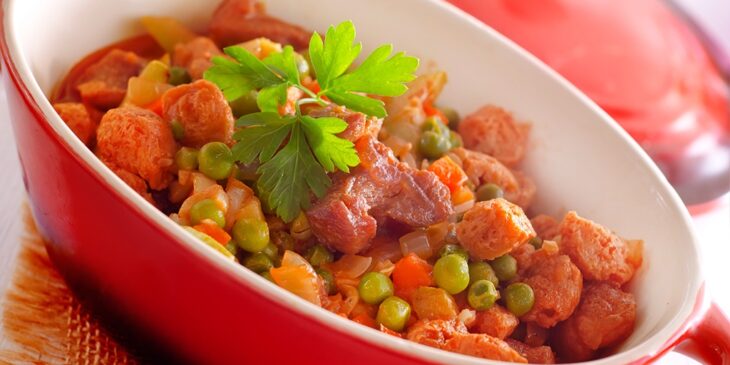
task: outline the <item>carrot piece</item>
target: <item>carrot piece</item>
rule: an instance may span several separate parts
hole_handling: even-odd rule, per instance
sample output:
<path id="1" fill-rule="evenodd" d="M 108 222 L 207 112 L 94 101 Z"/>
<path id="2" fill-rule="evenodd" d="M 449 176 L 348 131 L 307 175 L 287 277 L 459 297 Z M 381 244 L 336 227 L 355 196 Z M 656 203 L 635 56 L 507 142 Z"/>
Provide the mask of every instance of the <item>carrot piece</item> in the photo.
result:
<path id="1" fill-rule="evenodd" d="M 429 286 L 433 285 L 432 273 L 432 267 L 430 264 L 413 253 L 411 253 L 401 259 L 396 263 L 392 274 L 392 278 L 396 295 L 410 302 L 412 295 L 416 289 L 422 286 Z"/>
<path id="2" fill-rule="evenodd" d="M 433 162 L 427 169 L 435 174 L 436 174 L 440 181 L 446 185 L 451 190 L 452 194 L 459 189 L 468 178 L 466 174 L 461 167 L 448 156 L 444 156 Z"/>
<path id="3" fill-rule="evenodd" d="M 146 106 L 146 109 L 152 111 L 161 117 L 162 117 L 163 112 L 162 105 L 162 98 L 158 98 L 158 99 L 154 101 Z"/>
<path id="4" fill-rule="evenodd" d="M 199 224 L 192 227 L 199 232 L 205 233 L 214 239 L 222 245 L 226 245 L 231 239 L 231 236 L 224 230 L 216 224 L 212 222 L 203 221 Z"/>
<path id="5" fill-rule="evenodd" d="M 464 203 L 475 198 L 473 191 L 467 187 L 462 186 L 452 192 L 451 196 L 453 205 L 456 206 L 460 204 Z"/>
<path id="6" fill-rule="evenodd" d="M 392 330 L 388 328 L 381 324 L 380 325 L 380 331 L 385 333 L 396 337 L 403 338 L 403 335 L 400 333 Z"/>
<path id="7" fill-rule="evenodd" d="M 436 116 L 440 119 L 442 123 L 447 124 L 448 124 L 448 119 L 439 109 L 434 106 L 432 101 L 433 100 L 429 99 L 423 103 L 423 109 L 425 114 L 430 117 Z"/>
<path id="8" fill-rule="evenodd" d="M 376 321 L 370 316 L 367 313 L 363 312 L 351 318 L 353 321 L 372 328 L 376 328 Z"/>

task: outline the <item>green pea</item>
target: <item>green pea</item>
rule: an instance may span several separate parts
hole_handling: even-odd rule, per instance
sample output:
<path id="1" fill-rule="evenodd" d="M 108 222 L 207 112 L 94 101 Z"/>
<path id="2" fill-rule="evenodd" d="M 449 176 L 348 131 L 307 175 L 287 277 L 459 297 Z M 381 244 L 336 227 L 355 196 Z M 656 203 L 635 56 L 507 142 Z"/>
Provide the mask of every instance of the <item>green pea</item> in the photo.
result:
<path id="1" fill-rule="evenodd" d="M 534 304 L 534 293 L 532 288 L 528 284 L 517 282 L 509 285 L 504 291 L 504 301 L 508 310 L 518 317 L 519 317 L 529 312 L 532 308 Z"/>
<path id="2" fill-rule="evenodd" d="M 449 254 L 438 259 L 435 264 L 433 270 L 433 275 L 437 285 L 451 294 L 456 294 L 466 289 L 469 283 L 469 267 L 466 259 L 458 254 Z"/>
<path id="3" fill-rule="evenodd" d="M 499 297 L 499 293 L 493 283 L 488 280 L 478 280 L 470 286 L 467 298 L 470 306 L 477 310 L 486 310 L 492 307 Z"/>
<path id="4" fill-rule="evenodd" d="M 229 103 L 232 111 L 233 115 L 237 118 L 244 115 L 254 113 L 259 111 L 257 102 L 258 92 L 254 90 L 248 93 Z"/>
<path id="5" fill-rule="evenodd" d="M 252 255 L 248 257 L 243 261 L 243 265 L 253 271 L 257 273 L 266 272 L 273 267 L 273 262 L 268 256 L 263 253 L 259 252 Z"/>
<path id="6" fill-rule="evenodd" d="M 411 314 L 411 306 L 404 300 L 395 296 L 391 296 L 383 301 L 378 308 L 376 319 L 377 323 L 381 324 L 387 328 L 394 331 L 399 332 L 403 330 Z"/>
<path id="7" fill-rule="evenodd" d="M 377 304 L 389 297 L 393 295 L 394 289 L 392 281 L 384 274 L 377 272 L 368 272 L 361 279 L 358 288 L 361 300 L 369 304 Z"/>
<path id="8" fill-rule="evenodd" d="M 508 281 L 512 279 L 516 276 L 517 272 L 517 262 L 515 258 L 508 254 L 507 254 L 493 260 L 490 264 L 494 270 L 497 277 L 500 281 Z"/>
<path id="9" fill-rule="evenodd" d="M 233 236 L 239 247 L 244 250 L 252 253 L 261 252 L 266 247 L 269 242 L 269 231 L 268 226 L 265 221 L 256 219 L 243 218 L 238 220 L 234 225 L 232 230 Z"/>
<path id="10" fill-rule="evenodd" d="M 171 127 L 173 136 L 175 140 L 179 141 L 183 139 L 184 137 L 184 126 L 177 120 L 173 120 L 171 123 Z"/>
<path id="11" fill-rule="evenodd" d="M 321 244 L 317 244 L 317 245 L 310 247 L 306 253 L 305 257 L 310 264 L 314 266 L 319 266 L 324 263 L 328 263 L 333 261 L 334 259 L 332 252 L 331 252 Z"/>
<path id="12" fill-rule="evenodd" d="M 483 261 L 469 263 L 469 269 L 470 283 L 472 284 L 480 280 L 487 280 L 491 282 L 496 286 L 500 285 L 499 284 L 499 280 L 494 270 L 488 263 Z"/>
<path id="13" fill-rule="evenodd" d="M 541 248 L 543 243 L 543 240 L 539 237 L 533 237 L 527 242 L 532 245 L 536 250 Z"/>
<path id="14" fill-rule="evenodd" d="M 502 198 L 504 195 L 503 191 L 498 185 L 491 183 L 487 183 L 482 185 L 477 189 L 476 193 L 477 201 L 486 201 L 498 198 Z"/>
<path id="15" fill-rule="evenodd" d="M 231 254 L 235 256 L 238 252 L 238 248 L 234 241 L 230 240 L 225 246 L 225 247 Z"/>
<path id="16" fill-rule="evenodd" d="M 271 259 L 275 266 L 278 266 L 278 262 L 280 261 L 280 258 L 278 254 L 279 248 L 275 245 L 273 243 L 269 242 L 262 250 L 261 252 L 268 256 Z"/>
<path id="17" fill-rule="evenodd" d="M 334 295 L 336 292 L 336 288 L 334 282 L 334 277 L 332 273 L 328 270 L 323 268 L 318 268 L 314 271 L 322 278 L 324 284 L 325 290 L 328 295 Z"/>
<path id="18" fill-rule="evenodd" d="M 226 144 L 219 142 L 210 142 L 203 146 L 200 151 L 198 157 L 199 170 L 208 177 L 214 180 L 221 180 L 228 177 L 234 165 L 234 159 L 231 151 Z"/>
<path id="19" fill-rule="evenodd" d="M 463 140 L 461 136 L 457 132 L 451 131 L 449 133 L 449 139 L 451 146 L 451 148 L 455 148 L 462 147 L 463 145 Z"/>
<path id="20" fill-rule="evenodd" d="M 449 140 L 442 135 L 434 131 L 427 131 L 422 134 L 419 144 L 419 151 L 426 157 L 430 159 L 438 159 L 450 149 L 450 145 Z"/>
<path id="21" fill-rule="evenodd" d="M 174 66 L 169 69 L 169 74 L 168 83 L 174 86 L 177 86 L 182 84 L 191 83 L 191 78 L 189 74 L 185 68 L 176 66 Z"/>
<path id="22" fill-rule="evenodd" d="M 446 118 L 447 118 L 448 122 L 448 127 L 453 130 L 458 130 L 458 126 L 460 121 L 460 117 L 458 113 L 455 109 L 448 107 L 439 107 L 439 109 Z"/>
<path id="23" fill-rule="evenodd" d="M 198 157 L 199 151 L 196 149 L 187 147 L 183 147 L 176 152 L 175 159 L 176 165 L 178 169 L 185 170 L 193 170 L 197 169 L 198 165 Z"/>
<path id="24" fill-rule="evenodd" d="M 212 199 L 204 199 L 194 204 L 190 209 L 190 215 L 191 223 L 194 225 L 201 223 L 203 220 L 207 219 L 211 220 L 221 227 L 225 227 L 225 214 Z"/>
<path id="25" fill-rule="evenodd" d="M 438 252 L 438 257 L 442 257 L 451 254 L 456 254 L 462 256 L 464 259 L 469 260 L 469 253 L 461 246 L 457 244 L 445 244 Z"/>
<path id="26" fill-rule="evenodd" d="M 260 275 L 269 281 L 273 283 L 275 283 L 271 274 L 269 271 L 263 271 L 265 272 L 261 272 Z"/>

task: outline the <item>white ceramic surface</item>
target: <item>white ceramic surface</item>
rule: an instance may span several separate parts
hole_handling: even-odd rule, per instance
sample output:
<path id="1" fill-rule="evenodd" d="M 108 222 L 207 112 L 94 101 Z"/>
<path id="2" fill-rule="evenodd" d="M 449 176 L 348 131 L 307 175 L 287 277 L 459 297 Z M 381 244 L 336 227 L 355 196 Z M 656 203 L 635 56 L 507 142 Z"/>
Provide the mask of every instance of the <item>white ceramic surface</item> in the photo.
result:
<path id="1" fill-rule="evenodd" d="M 441 101 L 466 113 L 485 103 L 493 103 L 514 111 L 518 117 L 533 122 L 533 139 L 524 168 L 538 185 L 538 200 L 534 210 L 559 215 L 569 208 L 612 228 L 625 237 L 645 239 L 645 263 L 633 285 L 638 301 L 638 319 L 636 331 L 623 346 L 621 354 L 594 362 L 608 365 L 635 359 L 657 352 L 690 314 L 702 282 L 697 242 L 692 232 L 689 217 L 677 196 L 650 160 L 617 124 L 574 88 L 534 58 L 479 22 L 438 1 L 414 0 L 391 1 L 381 0 L 342 2 L 335 0 L 269 0 L 271 14 L 322 31 L 330 24 L 349 19 L 355 22 L 366 51 L 384 42 L 394 43 L 397 50 L 405 50 L 427 61 L 433 61 L 448 72 L 450 80 Z M 56 82 L 74 62 L 100 46 L 141 31 L 136 19 L 143 14 L 173 15 L 199 28 L 208 19 L 215 1 L 169 0 L 151 2 L 143 0 L 105 1 L 10 0 L 4 3 L 11 10 L 15 55 L 20 62 L 17 66 L 33 95 L 53 125 L 85 160 L 92 161 L 93 157 L 70 133 L 45 99 Z M 215 256 L 190 239 L 183 239 L 185 246 L 200 253 L 203 260 L 215 260 L 226 272 L 240 280 L 252 281 L 266 295 L 290 302 L 304 315 L 354 331 L 360 337 L 387 347 L 416 351 L 429 360 L 442 362 L 465 361 L 464 357 L 440 352 L 387 337 L 352 324 L 341 323 L 339 318 L 316 308 Z M 183 232 L 124 187 L 123 193 L 141 205 L 139 209 L 167 229 Z M 90 161 L 111 184 L 120 185 L 120 181 L 99 163 Z"/>

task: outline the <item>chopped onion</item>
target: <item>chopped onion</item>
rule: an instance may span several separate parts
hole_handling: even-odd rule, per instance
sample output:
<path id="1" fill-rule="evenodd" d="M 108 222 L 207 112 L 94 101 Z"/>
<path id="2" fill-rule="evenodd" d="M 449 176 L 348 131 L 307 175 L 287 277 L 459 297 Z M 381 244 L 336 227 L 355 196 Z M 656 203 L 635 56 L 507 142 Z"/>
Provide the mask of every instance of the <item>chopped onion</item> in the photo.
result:
<path id="1" fill-rule="evenodd" d="M 372 262 L 372 257 L 366 257 L 357 255 L 345 254 L 338 260 L 328 265 L 334 276 L 337 277 L 357 278 L 364 274 L 370 267 Z"/>
<path id="2" fill-rule="evenodd" d="M 454 207 L 454 211 L 457 216 L 462 214 L 466 212 L 470 209 L 475 205 L 475 201 L 473 198 L 455 206 Z"/>
<path id="3" fill-rule="evenodd" d="M 372 257 L 374 261 L 379 261 L 388 260 L 392 262 L 396 262 L 403 256 L 400 247 L 399 242 L 390 237 L 384 236 L 378 236 L 372 241 L 370 248 L 362 255 Z"/>
<path id="4" fill-rule="evenodd" d="M 462 323 L 467 327 L 471 327 L 476 319 L 476 313 L 474 310 L 468 309 L 463 309 L 457 316 L 457 320 Z"/>
<path id="5" fill-rule="evenodd" d="M 389 260 L 378 260 L 374 262 L 372 267 L 369 271 L 382 273 L 383 274 L 389 277 L 394 270 L 396 266 Z"/>
<path id="6" fill-rule="evenodd" d="M 228 197 L 229 205 L 226 215 L 226 229 L 229 230 L 231 229 L 236 220 L 236 216 L 244 207 L 246 202 L 252 199 L 255 199 L 253 191 L 246 185 L 240 181 L 233 178 L 229 178 L 226 188 L 226 193 Z"/>
<path id="7" fill-rule="evenodd" d="M 429 243 L 427 233 L 423 230 L 417 230 L 400 237 L 399 241 L 402 254 L 405 256 L 410 253 L 414 253 L 423 259 L 427 259 L 434 255 Z"/>
<path id="8" fill-rule="evenodd" d="M 286 250 L 283 256 L 280 268 L 271 268 L 270 273 L 275 283 L 279 286 L 312 303 L 321 306 L 321 299 L 324 292 L 322 284 L 313 268 L 304 258 L 292 251 Z"/>

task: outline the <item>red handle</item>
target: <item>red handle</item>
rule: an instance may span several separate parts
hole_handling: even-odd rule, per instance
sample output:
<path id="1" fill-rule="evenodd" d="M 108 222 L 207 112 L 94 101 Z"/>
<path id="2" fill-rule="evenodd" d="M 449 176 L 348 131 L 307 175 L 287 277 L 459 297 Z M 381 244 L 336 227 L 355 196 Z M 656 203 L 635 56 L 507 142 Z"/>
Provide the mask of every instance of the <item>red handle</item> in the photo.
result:
<path id="1" fill-rule="evenodd" d="M 694 358 L 705 364 L 724 365 L 730 365 L 730 321 L 725 313 L 713 302 L 705 314 L 694 327 L 690 329 L 675 350 L 679 352 Z"/>

